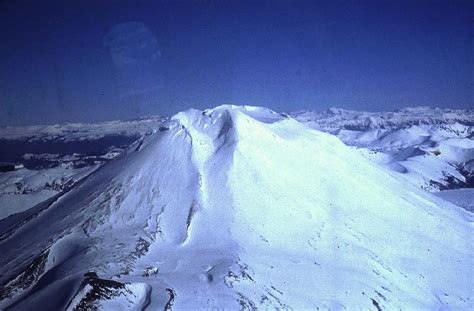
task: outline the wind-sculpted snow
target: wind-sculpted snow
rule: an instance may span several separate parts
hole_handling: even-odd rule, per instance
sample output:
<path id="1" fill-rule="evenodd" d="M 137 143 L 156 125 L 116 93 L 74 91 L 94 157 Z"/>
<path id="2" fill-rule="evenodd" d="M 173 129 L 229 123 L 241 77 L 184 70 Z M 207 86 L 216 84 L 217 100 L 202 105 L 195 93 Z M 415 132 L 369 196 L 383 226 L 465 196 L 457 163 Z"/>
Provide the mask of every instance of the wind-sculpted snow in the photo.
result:
<path id="1" fill-rule="evenodd" d="M 472 214 L 396 178 L 332 135 L 314 130 L 291 118 L 265 109 L 252 107 L 223 106 L 204 111 L 191 110 L 177 114 L 161 125 L 157 131 L 131 146 L 126 152 L 103 166 L 62 195 L 32 209 L 15 223 L 10 217 L 0 222 L 1 307 L 28 310 L 39 305 L 47 309 L 116 308 L 120 305 L 140 310 L 215 308 L 238 309 L 272 308 L 315 309 L 404 309 L 473 308 L 473 277 Z"/>

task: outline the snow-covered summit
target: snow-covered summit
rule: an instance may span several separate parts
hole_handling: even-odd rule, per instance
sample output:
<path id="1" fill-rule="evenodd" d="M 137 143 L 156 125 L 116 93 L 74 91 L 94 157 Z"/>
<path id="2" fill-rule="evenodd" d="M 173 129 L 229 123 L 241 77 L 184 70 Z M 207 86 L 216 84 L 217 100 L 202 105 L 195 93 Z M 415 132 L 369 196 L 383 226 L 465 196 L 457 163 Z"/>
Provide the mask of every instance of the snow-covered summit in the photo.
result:
<path id="1" fill-rule="evenodd" d="M 191 110 L 176 115 L 151 134 L 68 191 L 24 213 L 12 216 L 0 222 L 1 307 L 13 306 L 20 311 L 39 304 L 48 309 L 101 307 L 113 309 L 118 306 L 137 309 L 177 308 L 325 308 L 473 308 L 473 276 L 472 215 L 411 185 L 401 182 L 332 135 L 311 129 L 296 120 L 268 110 L 250 107 L 221 106 L 207 111 Z"/>

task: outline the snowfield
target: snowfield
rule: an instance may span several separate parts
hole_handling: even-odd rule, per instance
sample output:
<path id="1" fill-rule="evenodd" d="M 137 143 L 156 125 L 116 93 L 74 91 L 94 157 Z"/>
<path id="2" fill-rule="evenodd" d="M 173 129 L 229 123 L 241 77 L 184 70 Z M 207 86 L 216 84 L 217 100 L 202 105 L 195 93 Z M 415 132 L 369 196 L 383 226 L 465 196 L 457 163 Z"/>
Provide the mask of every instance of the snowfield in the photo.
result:
<path id="1" fill-rule="evenodd" d="M 397 177 L 400 172 L 389 170 L 380 163 L 393 155 L 383 153 L 375 154 L 348 146 L 334 135 L 309 128 L 308 124 L 264 108 L 232 106 L 221 106 L 204 111 L 190 110 L 177 114 L 162 124 L 159 129 L 130 146 L 126 151 L 61 193 L 34 207 L 0 221 L 0 309 L 30 310 L 40 305 L 45 309 L 134 309 L 138 310 L 218 308 L 235 309 L 431 309 L 474 309 L 474 283 L 473 214 L 420 188 L 417 184 Z M 441 154 L 447 162 L 464 149 L 467 158 L 471 156 L 471 145 L 442 139 Z M 408 147 L 387 139 L 397 152 Z"/>

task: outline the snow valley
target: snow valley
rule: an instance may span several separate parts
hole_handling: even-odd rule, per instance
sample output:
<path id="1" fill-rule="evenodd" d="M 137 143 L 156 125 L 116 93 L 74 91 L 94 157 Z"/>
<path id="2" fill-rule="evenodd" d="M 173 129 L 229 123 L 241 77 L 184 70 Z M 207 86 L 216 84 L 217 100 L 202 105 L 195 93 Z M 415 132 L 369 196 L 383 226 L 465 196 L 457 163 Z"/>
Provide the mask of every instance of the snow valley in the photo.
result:
<path id="1" fill-rule="evenodd" d="M 228 105 L 202 111 L 189 110 L 166 119 L 156 118 L 96 125 L 65 125 L 34 130 L 10 128 L 0 130 L 1 144 L 41 143 L 46 145 L 59 141 L 94 142 L 89 153 L 61 149 L 57 152 L 34 151 L 19 152 L 2 161 L 23 163 L 27 168 L 0 173 L 2 206 L 0 226 L 0 307 L 26 311 L 39 304 L 46 309 L 170 309 L 209 308 L 246 309 L 266 308 L 311 309 L 394 309 L 473 308 L 474 277 L 471 268 L 474 263 L 472 206 L 468 202 L 474 174 L 473 111 L 414 108 L 386 113 L 366 113 L 334 109 L 321 113 L 307 112 L 277 113 L 264 108 Z M 113 134 L 114 140 L 97 141 Z M 19 199 L 40 192 L 35 198 Z"/>

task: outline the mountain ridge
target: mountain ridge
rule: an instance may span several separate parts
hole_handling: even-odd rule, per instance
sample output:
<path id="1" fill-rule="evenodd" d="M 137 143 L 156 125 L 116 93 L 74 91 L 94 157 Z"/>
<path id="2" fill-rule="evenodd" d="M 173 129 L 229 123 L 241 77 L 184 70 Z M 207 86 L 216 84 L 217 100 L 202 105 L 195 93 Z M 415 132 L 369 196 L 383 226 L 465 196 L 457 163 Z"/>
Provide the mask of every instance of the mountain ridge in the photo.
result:
<path id="1" fill-rule="evenodd" d="M 205 307 L 252 308 L 257 307 L 297 308 L 380 307 L 472 307 L 469 287 L 473 280 L 466 271 L 472 264 L 472 215 L 419 189 L 401 182 L 332 135 L 311 129 L 296 120 L 270 110 L 252 107 L 223 106 L 204 111 L 190 110 L 176 115 L 161 125 L 158 130 L 128 148 L 126 152 L 102 166 L 88 178 L 21 226 L 9 229 L 0 224 L 3 233 L 0 247 L 5 255 L 0 262 L 5 272 L 0 276 L 2 307 L 13 306 L 18 309 L 28 309 L 33 303 L 44 303 L 52 307 L 78 306 L 107 307 L 123 304 L 135 309 L 165 307 L 172 303 L 174 308 Z M 91 295 L 96 290 L 102 295 Z"/>

